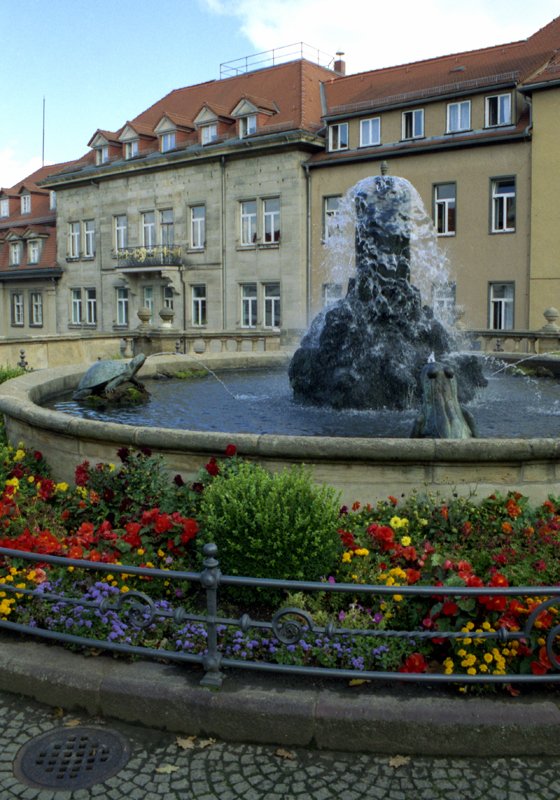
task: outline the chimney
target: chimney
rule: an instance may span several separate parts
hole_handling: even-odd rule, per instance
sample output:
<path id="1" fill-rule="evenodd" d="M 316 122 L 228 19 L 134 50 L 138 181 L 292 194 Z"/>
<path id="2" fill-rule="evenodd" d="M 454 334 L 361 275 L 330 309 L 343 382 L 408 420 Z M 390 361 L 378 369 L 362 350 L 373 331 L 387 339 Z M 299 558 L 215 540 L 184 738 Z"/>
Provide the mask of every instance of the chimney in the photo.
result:
<path id="1" fill-rule="evenodd" d="M 334 63 L 334 71 L 343 77 L 346 73 L 346 64 L 342 57 L 345 53 L 342 51 L 337 51 L 336 55 L 336 59 Z"/>

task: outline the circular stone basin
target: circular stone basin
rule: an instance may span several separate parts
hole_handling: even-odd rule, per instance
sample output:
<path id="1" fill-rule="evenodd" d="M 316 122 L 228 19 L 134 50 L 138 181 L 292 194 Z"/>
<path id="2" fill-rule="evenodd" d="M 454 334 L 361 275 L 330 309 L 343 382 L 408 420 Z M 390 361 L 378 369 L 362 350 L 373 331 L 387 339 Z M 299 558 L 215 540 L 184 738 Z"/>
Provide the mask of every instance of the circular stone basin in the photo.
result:
<path id="1" fill-rule="evenodd" d="M 342 502 L 372 502 L 379 498 L 419 490 L 439 491 L 444 497 L 454 491 L 486 495 L 496 491 L 518 490 L 536 500 L 544 500 L 550 494 L 560 494 L 560 444 L 557 438 L 483 438 L 464 440 L 389 438 L 367 438 L 355 436 L 326 436 L 208 430 L 177 430 L 169 427 L 169 413 L 156 427 L 86 419 L 43 407 L 44 403 L 75 388 L 87 366 L 73 366 L 34 372 L 0 385 L 0 410 L 5 416 L 7 433 L 11 443 L 23 442 L 45 454 L 58 480 L 72 481 L 75 466 L 84 460 L 115 462 L 117 449 L 122 446 L 147 447 L 162 455 L 171 473 L 180 472 L 187 480 L 194 477 L 210 456 L 221 456 L 229 443 L 235 443 L 240 454 L 277 471 L 292 463 L 307 463 L 317 482 L 333 485 L 340 490 Z M 242 353 L 203 358 L 212 370 L 285 367 L 289 357 L 281 353 Z M 150 357 L 139 374 L 141 381 L 163 371 L 172 373 L 192 368 L 193 356 Z M 203 394 L 196 413 L 205 405 Z M 219 409 L 212 416 L 219 419 Z"/>

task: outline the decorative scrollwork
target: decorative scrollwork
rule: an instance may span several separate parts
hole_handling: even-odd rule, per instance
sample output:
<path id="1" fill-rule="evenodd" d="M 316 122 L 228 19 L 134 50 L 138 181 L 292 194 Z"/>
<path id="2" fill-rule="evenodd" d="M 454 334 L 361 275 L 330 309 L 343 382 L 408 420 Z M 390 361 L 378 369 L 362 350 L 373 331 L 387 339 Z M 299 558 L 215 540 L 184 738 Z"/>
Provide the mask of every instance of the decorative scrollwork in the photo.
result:
<path id="1" fill-rule="evenodd" d="M 141 629 L 146 628 L 154 621 L 156 614 L 155 604 L 152 598 L 144 593 L 136 591 L 130 591 L 126 593 L 122 593 L 116 597 L 108 597 L 104 599 L 100 605 L 100 610 L 104 613 L 112 609 L 118 613 L 123 612 L 127 619 L 134 628 Z"/>
<path id="2" fill-rule="evenodd" d="M 557 638 L 560 634 L 560 625 L 556 625 L 548 632 L 546 644 L 548 657 L 553 669 L 560 670 L 560 660 L 554 649 L 554 645 Z"/>
<path id="3" fill-rule="evenodd" d="M 306 611 L 296 608 L 285 608 L 277 612 L 272 619 L 272 629 L 277 639 L 284 644 L 295 644 L 302 638 L 304 626 L 311 630 L 314 626 L 312 617 Z"/>

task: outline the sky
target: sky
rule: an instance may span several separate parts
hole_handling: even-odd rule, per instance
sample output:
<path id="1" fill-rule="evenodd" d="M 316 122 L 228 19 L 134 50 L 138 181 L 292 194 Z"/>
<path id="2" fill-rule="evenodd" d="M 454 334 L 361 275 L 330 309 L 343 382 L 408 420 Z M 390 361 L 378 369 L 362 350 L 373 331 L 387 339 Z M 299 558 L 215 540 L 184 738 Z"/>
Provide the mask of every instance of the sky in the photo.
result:
<path id="1" fill-rule="evenodd" d="M 401 0 L 394 2 L 371 0 L 156 0 L 0 0 L 0 69 L 2 88 L 0 95 L 0 187 L 8 188 L 41 166 L 44 152 L 44 164 L 58 163 L 78 158 L 88 151 L 88 142 L 97 129 L 116 130 L 174 89 L 220 78 L 220 64 L 300 42 L 333 57 L 338 50 L 345 53 L 347 74 L 523 39 L 551 21 L 560 11 L 557 0 Z"/>

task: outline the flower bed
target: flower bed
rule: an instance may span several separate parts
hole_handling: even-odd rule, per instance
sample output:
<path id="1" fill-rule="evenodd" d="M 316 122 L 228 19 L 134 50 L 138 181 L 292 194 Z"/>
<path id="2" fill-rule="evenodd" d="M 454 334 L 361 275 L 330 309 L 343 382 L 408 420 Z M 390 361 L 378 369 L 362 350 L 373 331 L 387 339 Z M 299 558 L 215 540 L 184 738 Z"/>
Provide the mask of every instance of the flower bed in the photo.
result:
<path id="1" fill-rule="evenodd" d="M 330 555 L 323 582 L 356 584 L 355 594 L 324 592 L 286 596 L 266 593 L 252 597 L 260 611 L 271 604 L 295 606 L 308 612 L 318 627 L 334 620 L 349 632 L 327 635 L 305 630 L 298 642 L 283 644 L 267 631 L 252 629 L 246 633 L 223 625 L 218 629 L 220 650 L 226 657 L 348 669 L 495 676 L 526 674 L 547 675 L 553 670 L 545 639 L 557 625 L 558 611 L 554 605 L 542 609 L 528 638 L 502 642 L 479 635 L 497 630 L 520 631 L 543 597 L 492 594 L 492 588 L 560 585 L 560 503 L 553 497 L 538 507 L 516 492 L 504 496 L 492 495 L 481 502 L 455 495 L 445 499 L 417 494 L 339 510 L 331 536 L 327 514 L 321 535 Z M 199 609 L 200 597 L 197 588 L 167 580 L 164 574 L 142 576 L 120 573 L 119 564 L 162 570 L 198 571 L 201 567 L 201 542 L 205 540 L 205 526 L 218 524 L 204 501 L 218 488 L 230 493 L 236 481 L 250 479 L 251 470 L 230 445 L 224 458 L 212 458 L 201 470 L 198 480 L 187 484 L 179 475 L 170 481 L 159 460 L 148 451 L 132 452 L 122 447 L 116 464 L 82 464 L 76 469 L 75 486 L 53 482 L 41 453 L 0 445 L 0 547 L 115 566 L 114 572 L 93 573 L 70 566 L 29 563 L 14 557 L 0 561 L 0 583 L 23 591 L 0 591 L 0 618 L 46 629 L 134 645 L 140 642 L 168 651 L 202 653 L 206 650 L 206 631 L 201 623 L 173 624 L 173 608 Z M 123 595 L 137 589 L 153 597 L 160 618 L 140 630 L 97 601 Z M 251 553 L 256 577 L 268 577 L 267 569 L 283 535 L 280 524 L 289 526 L 286 508 L 266 509 L 267 541 L 258 542 L 258 523 L 251 537 Z M 287 577 L 308 578 L 306 564 L 317 563 L 307 532 L 290 543 L 290 554 L 304 573 Z M 308 520 L 314 491 L 303 492 L 305 477 L 300 470 L 291 483 L 303 507 L 293 511 Z M 399 587 L 425 585 L 449 588 L 449 596 L 404 596 Z M 389 630 L 436 633 L 431 639 L 365 636 L 360 632 Z M 488 587 L 488 592 L 476 597 L 456 597 L 452 590 L 462 587 Z M 378 597 L 359 593 L 364 584 L 395 588 L 393 592 Z M 40 603 L 40 597 L 51 593 L 83 602 Z M 242 545 L 231 563 L 243 565 Z M 322 507 L 329 503 L 329 493 L 319 496 Z M 444 638 L 450 632 L 465 634 L 454 639 Z M 231 548 L 237 540 L 230 527 Z M 242 602 L 233 594 L 230 603 Z"/>

